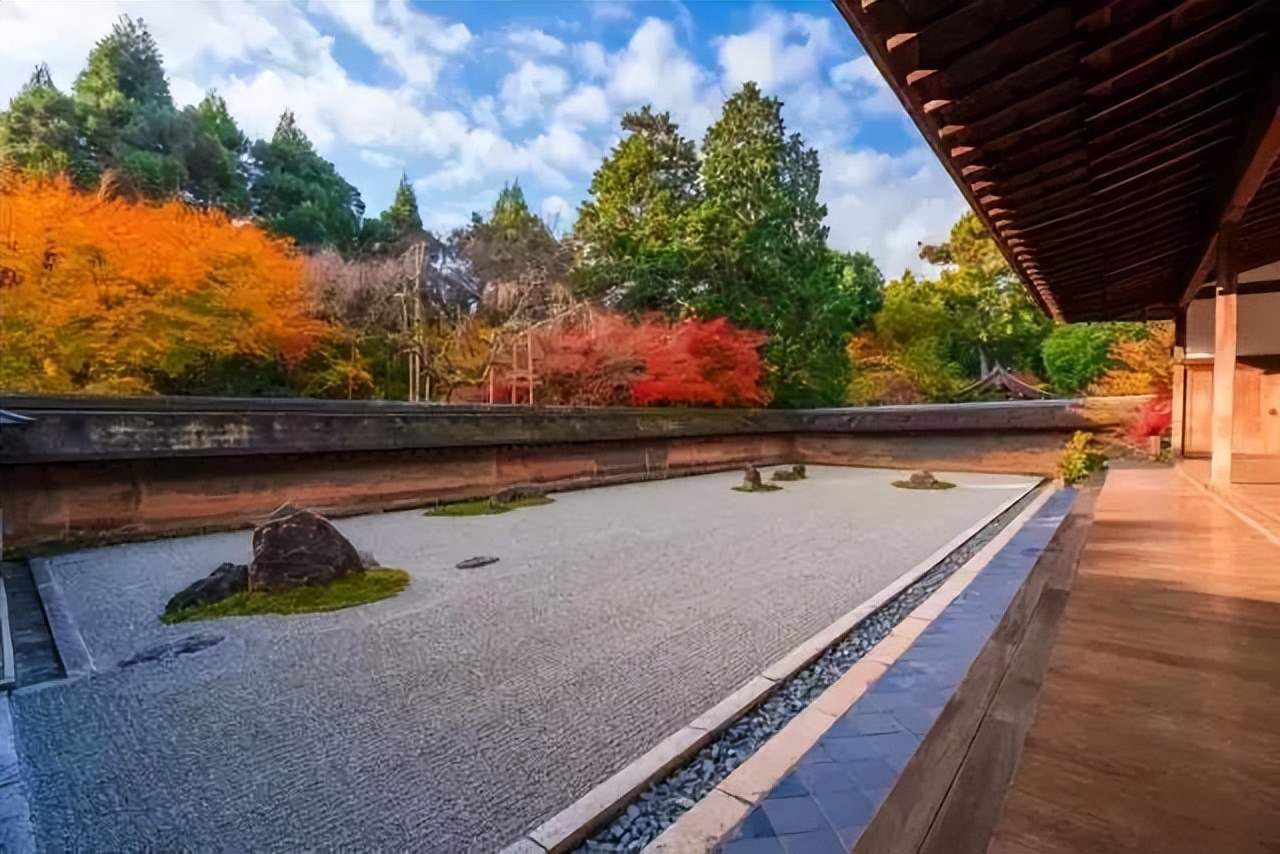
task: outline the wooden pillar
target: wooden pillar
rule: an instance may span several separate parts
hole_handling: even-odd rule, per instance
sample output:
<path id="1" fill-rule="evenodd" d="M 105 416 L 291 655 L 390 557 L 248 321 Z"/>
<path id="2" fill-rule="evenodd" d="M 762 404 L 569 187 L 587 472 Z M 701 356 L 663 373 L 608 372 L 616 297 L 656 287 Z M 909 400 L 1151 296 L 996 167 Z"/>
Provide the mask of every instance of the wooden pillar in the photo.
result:
<path id="1" fill-rule="evenodd" d="M 1181 307 L 1175 315 L 1175 334 L 1172 363 L 1171 438 L 1171 448 L 1174 458 L 1182 457 L 1184 446 L 1186 370 L 1185 361 L 1186 325 L 1187 310 Z"/>
<path id="2" fill-rule="evenodd" d="M 1216 273 L 1215 322 L 1211 459 L 1211 484 L 1225 485 L 1231 482 L 1234 397 L 1234 383 L 1237 343 L 1237 279 L 1236 258 L 1237 230 L 1234 223 L 1224 223 L 1219 235 Z"/>

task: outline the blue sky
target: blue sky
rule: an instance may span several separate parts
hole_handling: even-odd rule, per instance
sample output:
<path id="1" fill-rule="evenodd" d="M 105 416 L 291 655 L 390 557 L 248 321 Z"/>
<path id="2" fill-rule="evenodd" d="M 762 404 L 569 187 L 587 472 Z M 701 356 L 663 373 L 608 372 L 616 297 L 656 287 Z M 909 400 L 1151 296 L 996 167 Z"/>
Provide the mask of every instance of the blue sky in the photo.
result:
<path id="1" fill-rule="evenodd" d="M 176 101 L 194 103 L 211 87 L 226 97 L 237 119 L 252 136 L 269 135 L 281 110 L 290 107 L 319 149 L 360 190 L 372 215 L 387 206 L 402 169 L 414 183 L 425 223 L 440 230 L 464 223 L 472 210 L 488 210 L 503 182 L 519 179 L 531 203 L 563 230 L 571 225 L 592 173 L 617 139 L 620 114 L 646 103 L 669 112 L 698 141 L 725 98 L 748 79 L 785 101 L 784 117 L 819 153 L 833 246 L 871 252 L 887 275 L 922 266 L 915 254 L 917 241 L 941 239 L 965 205 L 830 2 L 675 2 L 671 0 L 597 0 L 588 3 L 517 0 L 414 2 L 183 0 L 102 0 L 93 3 L 0 3 L 0 95 L 7 103 L 38 61 L 48 62 L 59 87 L 69 88 L 88 51 L 121 12 L 144 18 L 162 50 Z"/>

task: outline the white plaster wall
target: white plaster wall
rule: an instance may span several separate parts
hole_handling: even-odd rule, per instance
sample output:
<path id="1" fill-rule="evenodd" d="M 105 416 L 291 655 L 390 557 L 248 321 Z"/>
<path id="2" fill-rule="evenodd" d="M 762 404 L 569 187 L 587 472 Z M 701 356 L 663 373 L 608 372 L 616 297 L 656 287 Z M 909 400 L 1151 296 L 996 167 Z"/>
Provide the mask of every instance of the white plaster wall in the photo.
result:
<path id="1" fill-rule="evenodd" d="M 1238 296 L 1237 355 L 1246 356 L 1280 354 L 1280 293 L 1248 294 Z M 1215 301 L 1212 296 L 1191 301 L 1187 309 L 1186 356 L 1212 356 L 1214 351 Z"/>

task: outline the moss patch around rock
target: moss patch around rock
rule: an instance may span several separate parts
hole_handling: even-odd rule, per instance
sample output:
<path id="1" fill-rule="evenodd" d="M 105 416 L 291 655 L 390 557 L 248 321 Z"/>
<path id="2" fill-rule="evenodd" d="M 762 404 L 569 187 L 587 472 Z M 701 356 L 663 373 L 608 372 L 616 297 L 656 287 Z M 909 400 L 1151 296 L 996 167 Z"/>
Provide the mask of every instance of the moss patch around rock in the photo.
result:
<path id="1" fill-rule="evenodd" d="M 782 487 L 776 485 L 765 483 L 760 484 L 762 485 L 752 487 L 742 486 L 737 486 L 731 487 L 735 491 L 750 493 L 759 493 L 781 491 Z"/>
<path id="2" fill-rule="evenodd" d="M 327 585 L 301 587 L 283 591 L 242 592 L 213 603 L 189 608 L 161 616 L 164 623 L 174 623 L 206 619 L 267 614 L 296 614 L 329 611 L 351 607 L 389 598 L 403 591 L 410 583 L 409 573 L 399 569 L 378 568 L 350 574 Z"/>
<path id="3" fill-rule="evenodd" d="M 941 481 L 937 481 L 930 483 L 915 483 L 911 481 L 900 480 L 892 482 L 892 486 L 905 489 L 932 490 L 940 490 L 954 488 L 957 484 Z"/>
<path id="4" fill-rule="evenodd" d="M 545 505 L 553 503 L 553 499 L 545 496 L 528 496 L 519 498 L 507 503 L 494 503 L 488 498 L 440 505 L 429 509 L 423 515 L 430 516 L 463 517 L 501 514 L 520 508 Z"/>

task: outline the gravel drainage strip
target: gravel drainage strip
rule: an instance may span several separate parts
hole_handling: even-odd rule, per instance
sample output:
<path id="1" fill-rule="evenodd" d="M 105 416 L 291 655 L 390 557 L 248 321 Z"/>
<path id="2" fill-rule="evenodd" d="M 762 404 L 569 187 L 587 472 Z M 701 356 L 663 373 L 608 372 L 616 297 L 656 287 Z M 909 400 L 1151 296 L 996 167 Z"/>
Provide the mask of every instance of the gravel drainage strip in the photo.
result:
<path id="1" fill-rule="evenodd" d="M 963 565 L 993 539 L 1042 492 L 1032 489 L 889 601 L 858 623 L 846 636 L 801 671 L 780 682 L 769 698 L 733 723 L 665 778 L 651 785 L 609 823 L 575 849 L 578 854 L 627 854 L 640 851 L 670 826 L 842 676 Z"/>

